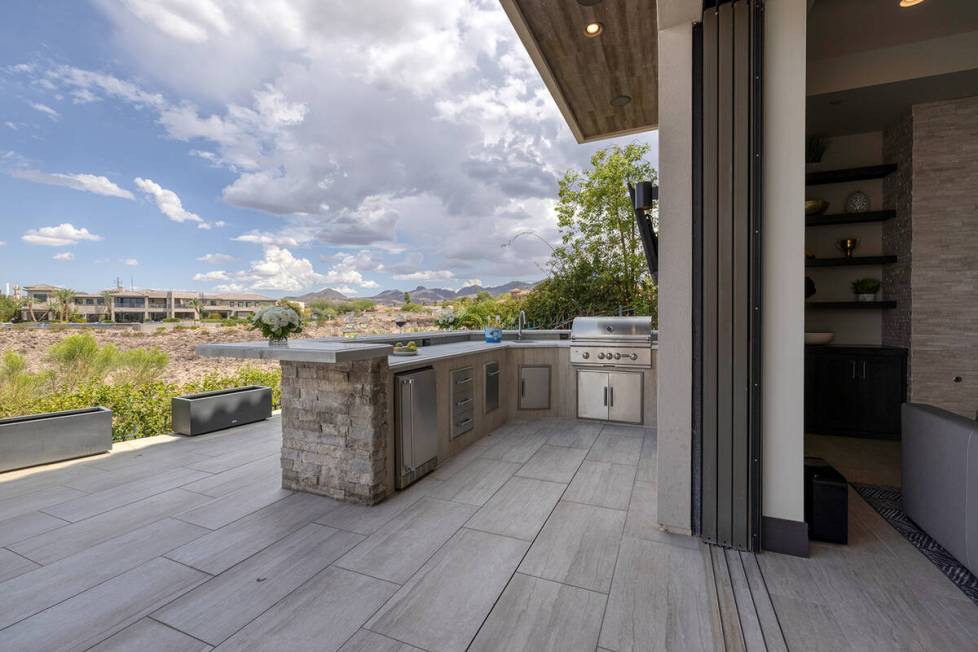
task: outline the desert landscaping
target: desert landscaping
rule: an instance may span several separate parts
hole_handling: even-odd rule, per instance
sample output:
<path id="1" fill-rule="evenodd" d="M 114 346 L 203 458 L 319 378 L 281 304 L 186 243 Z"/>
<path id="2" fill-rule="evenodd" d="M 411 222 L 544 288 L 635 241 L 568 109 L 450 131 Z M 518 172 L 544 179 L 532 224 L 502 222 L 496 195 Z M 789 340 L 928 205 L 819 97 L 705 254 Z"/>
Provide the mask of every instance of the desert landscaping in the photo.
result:
<path id="1" fill-rule="evenodd" d="M 226 326 L 218 324 L 203 324 L 190 327 L 171 327 L 154 324 L 145 324 L 134 330 L 112 330 L 99 328 L 33 327 L 17 327 L 0 331 L 0 355 L 10 350 L 24 356 L 29 371 L 38 371 L 43 367 L 45 355 L 51 346 L 68 335 L 79 332 L 91 332 L 101 345 L 112 343 L 120 352 L 136 348 L 156 348 L 165 352 L 170 360 L 161 378 L 167 382 L 188 383 L 210 372 L 233 373 L 246 366 L 273 369 L 278 368 L 278 363 L 203 358 L 196 355 L 195 350 L 199 344 L 241 341 L 261 339 L 261 334 L 242 325 Z M 308 321 L 300 337 L 311 338 L 364 335 L 432 330 L 436 328 L 434 317 L 423 313 L 405 315 L 409 322 L 400 330 L 394 322 L 398 311 L 379 306 L 377 310 L 359 314 L 355 318 L 341 317 L 318 324 L 314 321 Z"/>

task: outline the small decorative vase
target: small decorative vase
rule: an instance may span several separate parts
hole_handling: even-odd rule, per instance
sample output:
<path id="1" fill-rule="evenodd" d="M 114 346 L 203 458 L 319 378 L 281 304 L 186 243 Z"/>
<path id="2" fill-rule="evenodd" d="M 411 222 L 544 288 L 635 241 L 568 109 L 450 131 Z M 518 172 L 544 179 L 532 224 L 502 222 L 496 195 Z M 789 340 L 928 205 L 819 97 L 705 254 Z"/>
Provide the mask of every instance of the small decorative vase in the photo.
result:
<path id="1" fill-rule="evenodd" d="M 269 346 L 288 346 L 288 336 L 285 337 L 277 338 L 273 337 L 269 337 L 268 342 Z"/>
<path id="2" fill-rule="evenodd" d="M 869 294 L 863 293 L 865 294 L 856 294 L 856 300 L 859 302 L 872 302 L 876 301 L 876 293 Z"/>
<path id="3" fill-rule="evenodd" d="M 867 194 L 861 191 L 855 191 L 846 197 L 845 208 L 846 213 L 861 213 L 870 211 L 871 207 L 871 203 Z"/>
<path id="4" fill-rule="evenodd" d="M 858 239 L 850 238 L 839 240 L 837 245 L 840 250 L 845 256 L 847 258 L 852 258 L 855 250 L 859 243 Z"/>
<path id="5" fill-rule="evenodd" d="M 490 327 L 484 327 L 484 339 L 486 343 L 500 343 L 502 340 L 502 331 L 500 328 Z"/>

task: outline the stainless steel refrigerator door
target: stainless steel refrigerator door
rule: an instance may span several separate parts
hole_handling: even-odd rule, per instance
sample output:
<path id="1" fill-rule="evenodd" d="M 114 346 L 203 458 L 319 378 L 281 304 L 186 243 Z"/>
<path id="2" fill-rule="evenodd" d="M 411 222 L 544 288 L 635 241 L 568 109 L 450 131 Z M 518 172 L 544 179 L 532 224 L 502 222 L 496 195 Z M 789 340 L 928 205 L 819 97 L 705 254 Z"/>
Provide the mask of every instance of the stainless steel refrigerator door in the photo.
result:
<path id="1" fill-rule="evenodd" d="M 420 467 L 432 459 L 437 457 L 438 451 L 438 437 L 436 375 L 434 369 L 427 369 L 411 374 L 413 385 L 413 452 L 414 468 Z"/>

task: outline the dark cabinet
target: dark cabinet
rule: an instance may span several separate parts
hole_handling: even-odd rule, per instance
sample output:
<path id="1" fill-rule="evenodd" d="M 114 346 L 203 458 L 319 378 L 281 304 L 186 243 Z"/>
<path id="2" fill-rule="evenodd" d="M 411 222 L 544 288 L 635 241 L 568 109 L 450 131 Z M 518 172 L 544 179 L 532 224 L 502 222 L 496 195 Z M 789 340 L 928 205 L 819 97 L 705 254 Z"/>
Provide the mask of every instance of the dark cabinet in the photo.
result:
<path id="1" fill-rule="evenodd" d="M 893 347 L 806 347 L 805 364 L 805 432 L 814 433 L 896 439 L 900 438 L 900 406 L 906 399 L 906 349 Z"/>

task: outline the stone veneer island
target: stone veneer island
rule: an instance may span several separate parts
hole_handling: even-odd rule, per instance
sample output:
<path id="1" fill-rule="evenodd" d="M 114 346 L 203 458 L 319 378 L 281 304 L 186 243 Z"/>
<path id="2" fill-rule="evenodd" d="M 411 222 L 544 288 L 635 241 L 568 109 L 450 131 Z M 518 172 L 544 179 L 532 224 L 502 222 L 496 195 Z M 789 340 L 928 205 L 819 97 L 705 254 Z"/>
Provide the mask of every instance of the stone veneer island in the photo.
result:
<path id="1" fill-rule="evenodd" d="M 371 505 L 381 501 L 394 491 L 392 476 L 388 471 L 393 468 L 394 454 L 388 419 L 389 355 L 393 348 L 386 344 L 297 340 L 281 346 L 271 346 L 265 342 L 201 345 L 196 349 L 201 356 L 272 360 L 280 361 L 282 372 L 281 395 L 283 444 L 281 457 L 283 488 L 327 496 L 347 502 Z"/>

